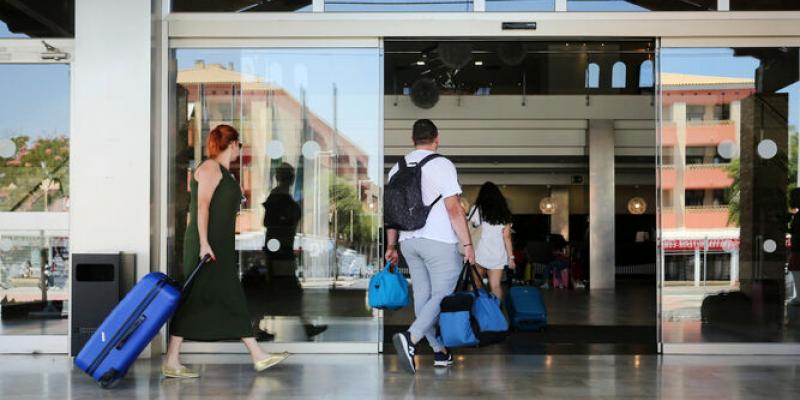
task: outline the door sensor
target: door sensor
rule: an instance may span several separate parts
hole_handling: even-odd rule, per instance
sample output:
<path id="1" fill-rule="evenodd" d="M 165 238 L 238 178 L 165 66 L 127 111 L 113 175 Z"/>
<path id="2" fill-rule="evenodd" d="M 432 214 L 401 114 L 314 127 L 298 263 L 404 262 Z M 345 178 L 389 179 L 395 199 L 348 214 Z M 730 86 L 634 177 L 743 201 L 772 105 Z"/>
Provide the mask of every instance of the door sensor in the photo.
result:
<path id="1" fill-rule="evenodd" d="M 536 30 L 537 26 L 537 22 L 502 22 L 502 30 Z"/>

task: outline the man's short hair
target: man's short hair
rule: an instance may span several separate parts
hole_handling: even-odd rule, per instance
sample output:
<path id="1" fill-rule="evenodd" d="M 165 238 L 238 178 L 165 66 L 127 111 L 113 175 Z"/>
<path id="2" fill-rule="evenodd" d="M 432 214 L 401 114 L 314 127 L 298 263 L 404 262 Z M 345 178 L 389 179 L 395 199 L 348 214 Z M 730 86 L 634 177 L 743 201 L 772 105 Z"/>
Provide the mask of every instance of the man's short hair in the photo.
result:
<path id="1" fill-rule="evenodd" d="M 430 119 L 419 119 L 414 123 L 412 133 L 412 138 L 415 145 L 424 145 L 433 143 L 438 135 L 438 130 L 435 124 Z"/>
<path id="2" fill-rule="evenodd" d="M 293 183 L 295 178 L 295 174 L 293 166 L 288 163 L 284 162 L 276 168 L 275 175 L 277 182 L 285 184 L 289 184 Z"/>

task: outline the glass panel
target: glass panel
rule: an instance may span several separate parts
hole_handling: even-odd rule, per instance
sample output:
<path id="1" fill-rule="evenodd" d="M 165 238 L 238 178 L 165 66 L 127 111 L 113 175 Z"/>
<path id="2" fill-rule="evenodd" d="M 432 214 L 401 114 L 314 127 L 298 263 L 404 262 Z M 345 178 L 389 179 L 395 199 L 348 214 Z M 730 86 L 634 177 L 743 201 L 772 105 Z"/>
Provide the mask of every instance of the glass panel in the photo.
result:
<path id="1" fill-rule="evenodd" d="M 0 65 L 0 87 L 4 87 L 4 93 L 14 93 L 14 97 L 6 95 L 0 102 L 0 188 L 0 212 L 17 211 L 67 211 L 69 206 L 69 71 L 67 65 Z"/>
<path id="2" fill-rule="evenodd" d="M 16 231 L 0 230 L 0 314 L 2 318 L 0 325 L 0 335 L 66 335 L 68 331 L 68 322 L 69 248 L 68 232 Z"/>
<path id="3" fill-rule="evenodd" d="M 325 5 L 325 11 L 330 12 L 448 12 L 469 11 L 473 11 L 473 4 L 472 0 L 326 0 Z"/>
<path id="4" fill-rule="evenodd" d="M 283 0 L 275 1 L 253 0 L 171 0 L 172 12 L 312 12 L 312 0 Z"/>
<path id="5" fill-rule="evenodd" d="M 789 194 L 797 182 L 797 125 L 800 118 L 800 84 L 798 80 L 798 48 L 708 48 L 704 49 L 664 49 L 661 56 L 662 150 L 661 181 L 662 208 L 660 212 L 664 269 L 662 293 L 662 338 L 667 343 L 719 342 L 792 342 L 800 339 L 800 318 L 797 307 L 786 306 L 799 301 L 794 282 L 800 283 L 800 272 L 788 271 L 789 261 L 794 258 L 800 267 L 800 258 L 792 250 L 800 248 L 791 235 L 792 205 Z M 799 217 L 795 236 L 800 237 Z"/>
<path id="6" fill-rule="evenodd" d="M 795 0 L 730 0 L 730 10 L 741 11 L 766 11 L 795 10 L 800 10 L 800 3 Z"/>
<path id="7" fill-rule="evenodd" d="M 378 342 L 379 320 L 366 304 L 367 281 L 382 265 L 379 249 L 382 215 L 380 141 L 380 55 L 378 49 L 189 49 L 177 51 L 177 133 L 175 140 L 176 167 L 174 172 L 175 244 L 173 259 L 180 260 L 190 197 L 189 184 L 193 170 L 206 155 L 205 144 L 209 130 L 221 123 L 231 124 L 240 131 L 244 145 L 241 159 L 230 167 L 246 196 L 236 222 L 236 247 L 241 280 L 249 304 L 253 325 L 258 327 L 262 339 L 286 342 L 309 341 L 341 341 Z"/>
<path id="8" fill-rule="evenodd" d="M 74 16 L 75 0 L 0 0 L 0 38 L 69 38 L 74 37 Z"/>
<path id="9" fill-rule="evenodd" d="M 440 151 L 455 164 L 463 191 L 462 202 L 466 211 L 476 202 L 486 181 L 494 182 L 509 205 L 513 223 L 512 244 L 517 270 L 507 272 L 520 284 L 539 286 L 548 312 L 548 332 L 561 332 L 547 337 L 514 332 L 509 342 L 515 352 L 546 352 L 569 347 L 580 353 L 600 342 L 617 351 L 655 352 L 656 332 L 656 272 L 655 95 L 653 87 L 639 87 L 641 65 L 653 57 L 651 41 L 608 42 L 593 41 L 462 41 L 454 40 L 385 41 L 384 159 L 386 171 L 412 150 L 411 129 L 417 118 L 429 118 L 439 127 Z M 502 228 L 482 226 L 473 241 L 481 258 L 482 247 L 492 268 L 506 260 L 490 256 L 503 247 Z M 385 312 L 385 335 L 405 329 L 414 318 L 413 308 Z M 603 250 L 617 255 L 606 262 L 590 263 L 590 252 Z M 488 208 L 501 210 L 500 203 L 487 185 Z M 617 69 L 618 88 L 612 87 L 613 65 L 626 65 Z M 568 290 L 588 283 L 593 290 Z M 615 226 L 613 232 L 599 233 L 601 227 Z M 591 136 L 602 136 L 602 142 L 590 144 Z M 602 239 L 590 249 L 590 236 Z M 594 200 L 598 187 L 605 200 Z M 590 167 L 591 159 L 604 161 Z"/>
<path id="10" fill-rule="evenodd" d="M 65 65 L 0 65 L 0 85 L 8 95 L 0 98 L 0 335 L 67 334 L 67 313 L 69 257 L 68 231 L 43 230 L 49 218 L 62 218 L 69 209 L 69 67 Z M 15 224 L 21 224 L 24 230 L 13 229 L 6 222 L 13 217 Z M 49 214 L 32 213 L 32 211 L 53 213 Z"/>
<path id="11" fill-rule="evenodd" d="M 691 1 L 677 0 L 664 0 L 660 1 L 644 0 L 568 0 L 567 5 L 568 11 L 592 11 L 615 12 L 640 11 L 708 11 L 717 9 L 717 0 L 695 0 Z"/>
<path id="12" fill-rule="evenodd" d="M 487 11 L 507 12 L 514 11 L 555 11 L 555 0 L 486 0 L 485 6 Z"/>

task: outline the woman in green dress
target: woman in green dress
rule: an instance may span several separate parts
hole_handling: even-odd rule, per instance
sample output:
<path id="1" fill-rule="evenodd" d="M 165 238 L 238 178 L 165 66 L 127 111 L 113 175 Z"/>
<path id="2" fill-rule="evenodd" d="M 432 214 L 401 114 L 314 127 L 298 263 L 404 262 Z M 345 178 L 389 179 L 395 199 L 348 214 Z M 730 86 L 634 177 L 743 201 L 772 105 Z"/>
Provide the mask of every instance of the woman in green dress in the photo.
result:
<path id="1" fill-rule="evenodd" d="M 219 125 L 210 132 L 207 144 L 208 158 L 196 170 L 191 181 L 191 194 L 190 213 L 185 235 L 183 259 L 185 276 L 189 276 L 204 255 L 208 255 L 212 258 L 197 274 L 176 313 L 171 323 L 171 337 L 162 370 L 163 376 L 179 378 L 197 378 L 199 373 L 181 365 L 179 359 L 180 346 L 183 340 L 210 341 L 241 339 L 251 355 L 255 371 L 262 371 L 284 360 L 288 354 L 271 354 L 264 352 L 255 340 L 244 293 L 239 280 L 235 249 L 235 221 L 242 197 L 241 188 L 228 170 L 230 163 L 238 158 L 241 145 L 238 132 L 230 125 Z"/>

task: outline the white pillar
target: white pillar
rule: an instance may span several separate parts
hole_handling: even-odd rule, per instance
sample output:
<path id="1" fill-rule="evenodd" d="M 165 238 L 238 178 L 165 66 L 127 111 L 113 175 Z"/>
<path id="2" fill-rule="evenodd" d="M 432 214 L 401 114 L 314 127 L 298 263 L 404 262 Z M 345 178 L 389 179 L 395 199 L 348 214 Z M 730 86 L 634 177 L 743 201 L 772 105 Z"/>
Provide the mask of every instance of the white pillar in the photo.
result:
<path id="1" fill-rule="evenodd" d="M 590 236 L 589 240 L 590 250 L 590 289 L 613 289 L 615 285 L 615 161 L 614 157 L 615 143 L 613 124 L 613 120 L 590 120 L 588 133 L 589 151 L 589 183 L 590 189 L 589 196 L 590 220 L 589 224 Z"/>
<path id="2" fill-rule="evenodd" d="M 93 0 L 77 0 L 75 4 L 75 52 L 72 66 L 70 186 L 70 249 L 72 253 L 125 251 L 137 254 L 137 274 L 141 277 L 150 271 L 151 196 L 151 1 Z"/>
<path id="3" fill-rule="evenodd" d="M 739 279 L 739 250 L 735 250 L 731 252 L 730 271 L 730 286 L 737 286 Z"/>
<path id="4" fill-rule="evenodd" d="M 557 205 L 556 211 L 551 216 L 551 229 L 550 233 L 562 235 L 569 242 L 569 193 L 569 189 L 552 189 L 550 196 Z"/>
<path id="5" fill-rule="evenodd" d="M 701 263 L 701 253 L 700 249 L 695 249 L 694 256 L 694 287 L 700 287 Z"/>
<path id="6" fill-rule="evenodd" d="M 675 172 L 675 184 L 673 188 L 673 197 L 672 201 L 676 224 L 677 229 L 685 227 L 685 179 L 686 159 L 685 155 L 686 147 L 686 130 L 687 126 L 686 117 L 686 103 L 674 103 L 671 108 L 672 112 L 672 119 L 676 128 L 676 142 L 673 149 L 673 160 Z"/>

